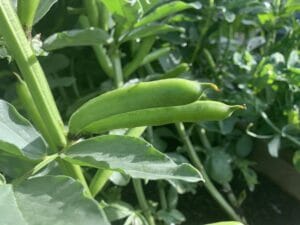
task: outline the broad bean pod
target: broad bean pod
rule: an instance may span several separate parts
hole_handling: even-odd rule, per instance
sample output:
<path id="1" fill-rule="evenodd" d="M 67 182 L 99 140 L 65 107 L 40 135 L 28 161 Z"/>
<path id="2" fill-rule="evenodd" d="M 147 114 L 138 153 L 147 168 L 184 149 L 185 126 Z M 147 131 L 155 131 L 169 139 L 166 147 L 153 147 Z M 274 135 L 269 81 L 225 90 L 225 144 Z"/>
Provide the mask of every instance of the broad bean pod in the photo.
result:
<path id="1" fill-rule="evenodd" d="M 192 103 L 184 105 L 176 106 L 164 107 L 150 108 L 127 112 L 111 116 L 95 122 L 84 128 L 82 132 L 85 133 L 100 133 L 108 131 L 113 129 L 126 128 L 130 128 L 144 126 L 154 126 L 163 125 L 171 123 L 184 122 L 214 121 L 222 120 L 228 117 L 235 111 L 239 109 L 243 109 L 246 107 L 239 105 L 235 105 L 231 106 L 221 102 L 206 100 L 201 101 L 196 101 Z"/>
<path id="2" fill-rule="evenodd" d="M 214 84 L 208 83 L 200 83 L 195 81 L 191 81 L 183 79 L 167 79 L 163 80 L 148 82 L 143 82 L 130 86 L 111 91 L 97 97 L 87 102 L 72 115 L 69 122 L 69 127 L 70 133 L 75 134 L 96 121 L 103 119 L 110 116 L 127 112 L 132 111 L 149 108 L 183 105 L 196 101 L 202 95 L 204 90 L 208 88 L 218 89 Z"/>

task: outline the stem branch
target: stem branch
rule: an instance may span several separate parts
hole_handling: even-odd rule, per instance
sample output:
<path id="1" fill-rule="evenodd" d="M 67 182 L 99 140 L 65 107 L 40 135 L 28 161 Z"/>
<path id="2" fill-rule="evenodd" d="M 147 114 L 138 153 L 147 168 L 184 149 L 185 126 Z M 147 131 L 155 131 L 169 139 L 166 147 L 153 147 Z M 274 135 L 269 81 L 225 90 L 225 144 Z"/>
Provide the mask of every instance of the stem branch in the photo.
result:
<path id="1" fill-rule="evenodd" d="M 216 188 L 212 182 L 209 178 L 195 150 L 185 130 L 183 123 L 177 123 L 176 126 L 178 132 L 181 138 L 185 145 L 186 145 L 188 154 L 190 159 L 195 166 L 201 173 L 205 181 L 204 185 L 213 198 L 215 199 L 224 210 L 231 218 L 242 222 L 242 220 L 240 217 L 228 203 Z"/>

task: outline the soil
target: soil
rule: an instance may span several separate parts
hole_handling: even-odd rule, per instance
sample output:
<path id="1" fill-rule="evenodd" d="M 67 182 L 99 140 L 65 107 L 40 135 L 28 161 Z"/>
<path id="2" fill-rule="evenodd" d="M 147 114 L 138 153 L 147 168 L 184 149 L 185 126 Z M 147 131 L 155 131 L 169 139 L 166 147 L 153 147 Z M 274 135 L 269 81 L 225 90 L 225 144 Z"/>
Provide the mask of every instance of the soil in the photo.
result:
<path id="1" fill-rule="evenodd" d="M 259 174 L 259 183 L 256 187 L 254 192 L 248 192 L 246 200 L 243 203 L 240 210 L 242 211 L 247 220 L 250 225 L 300 225 L 300 202 L 282 191 L 282 190 L 267 178 Z M 213 222 L 230 220 L 209 195 L 205 189 L 199 187 L 197 191 L 197 195 L 193 195 L 189 194 L 181 196 L 179 203 L 178 208 L 186 216 L 186 222 L 182 225 L 200 225 Z"/>

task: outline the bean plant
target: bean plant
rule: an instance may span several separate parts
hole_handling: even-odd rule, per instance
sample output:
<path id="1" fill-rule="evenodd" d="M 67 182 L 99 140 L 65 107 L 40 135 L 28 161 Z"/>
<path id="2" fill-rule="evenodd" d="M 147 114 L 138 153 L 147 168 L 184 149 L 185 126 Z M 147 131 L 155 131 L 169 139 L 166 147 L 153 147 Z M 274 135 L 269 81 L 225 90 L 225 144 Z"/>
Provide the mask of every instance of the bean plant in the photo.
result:
<path id="1" fill-rule="evenodd" d="M 277 155 L 281 140 L 287 140 L 290 145 L 299 147 L 299 140 L 295 137 L 299 124 L 299 80 L 297 76 L 299 68 L 299 23 L 294 13 L 300 8 L 298 1 L 275 2 L 247 1 L 246 13 L 238 6 L 244 1 L 208 1 L 122 0 L 79 0 L 73 1 L 59 0 L 0 0 L 0 56 L 1 60 L 0 83 L 0 148 L 0 224 L 14 225 L 87 224 L 133 224 L 157 225 L 182 224 L 186 218 L 177 208 L 179 194 L 195 192 L 197 186 L 204 187 L 232 222 L 221 222 L 214 225 L 239 225 L 248 223 L 239 209 L 244 195 L 237 196 L 230 183 L 233 178 L 233 168 L 241 172 L 250 190 L 254 189 L 257 179 L 251 167 L 252 162 L 247 159 L 254 137 L 269 140 L 270 153 Z M 275 124 L 268 114 L 275 108 L 280 108 L 280 115 L 288 120 L 289 125 Z M 265 135 L 253 130 L 263 120 L 275 133 Z M 280 86 L 284 87 L 286 106 L 274 97 L 282 90 Z M 137 202 L 122 195 L 122 190 L 129 190 L 135 194 Z M 276 52 L 282 47 L 278 39 L 290 43 L 284 53 Z M 150 188 L 158 200 L 146 196 L 145 190 Z M 294 163 L 299 166 L 299 152 L 295 151 Z M 254 22 L 248 17 L 258 15 Z M 166 138 L 175 143 L 167 143 Z M 226 190 L 225 196 L 220 189 Z"/>

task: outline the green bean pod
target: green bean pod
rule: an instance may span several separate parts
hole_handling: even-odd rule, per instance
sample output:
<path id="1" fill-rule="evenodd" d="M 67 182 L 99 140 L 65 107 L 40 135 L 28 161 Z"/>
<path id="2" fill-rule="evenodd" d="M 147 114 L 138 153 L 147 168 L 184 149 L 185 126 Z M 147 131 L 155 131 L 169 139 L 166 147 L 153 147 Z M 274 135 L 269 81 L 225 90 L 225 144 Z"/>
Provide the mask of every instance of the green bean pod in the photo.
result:
<path id="1" fill-rule="evenodd" d="M 17 8 L 18 16 L 22 25 L 27 28 L 31 28 L 32 27 L 36 11 L 39 5 L 40 1 L 41 0 L 18 0 L 18 4 Z"/>
<path id="2" fill-rule="evenodd" d="M 111 91 L 97 97 L 89 101 L 76 111 L 71 117 L 69 123 L 69 129 L 71 134 L 76 134 L 78 133 L 87 126 L 94 122 L 113 115 L 147 108 L 171 106 L 182 105 L 196 101 L 202 94 L 205 89 L 208 88 L 218 89 L 214 84 L 208 83 L 200 83 L 195 81 L 191 81 L 183 79 L 166 79 L 162 80 L 149 82 L 143 82 L 130 86 Z"/>
<path id="3" fill-rule="evenodd" d="M 235 111 L 239 109 L 243 109 L 246 107 L 239 105 L 232 105 L 234 106 L 227 105 L 221 102 L 205 100 L 206 101 L 196 101 L 192 103 L 184 105 L 176 106 L 164 107 L 150 108 L 133 111 L 128 112 L 111 116 L 101 120 L 95 122 L 83 129 L 83 133 L 101 133 L 109 130 L 123 128 L 130 128 L 144 126 L 157 126 L 171 123 L 184 122 L 214 121 L 222 120 L 228 117 Z"/>

